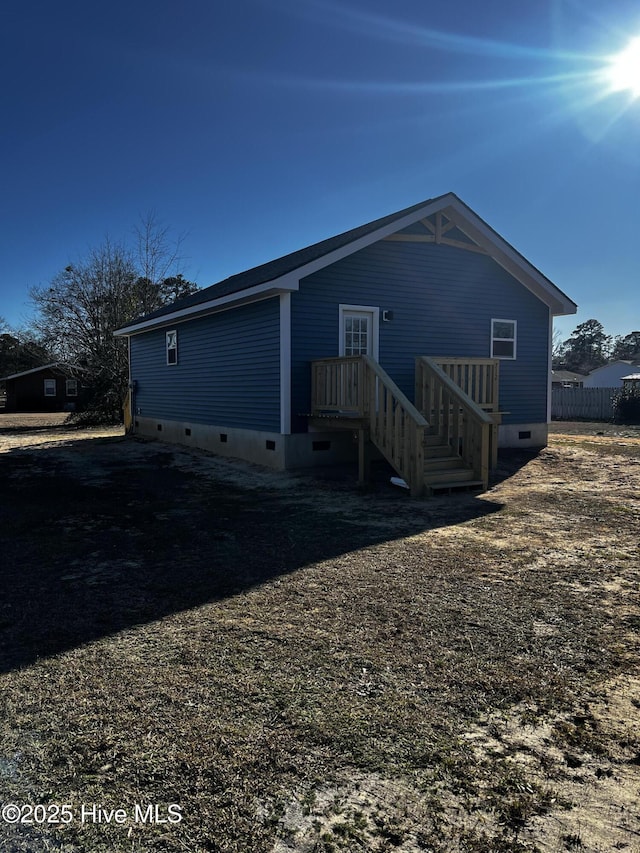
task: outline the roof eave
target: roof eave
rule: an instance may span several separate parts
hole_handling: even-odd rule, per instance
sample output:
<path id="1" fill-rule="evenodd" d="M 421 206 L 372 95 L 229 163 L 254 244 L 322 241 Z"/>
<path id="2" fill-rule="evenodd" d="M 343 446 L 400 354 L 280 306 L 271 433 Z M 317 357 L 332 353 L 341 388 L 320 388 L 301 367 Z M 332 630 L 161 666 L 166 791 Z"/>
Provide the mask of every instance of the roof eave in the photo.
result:
<path id="1" fill-rule="evenodd" d="M 127 337 L 148 331 L 199 317 L 208 314 L 214 313 L 269 298 L 283 292 L 294 290 L 298 286 L 287 286 L 270 282 L 265 283 L 231 294 L 168 313 L 148 320 L 144 320 L 121 328 L 114 331 L 114 335 L 120 337 Z"/>

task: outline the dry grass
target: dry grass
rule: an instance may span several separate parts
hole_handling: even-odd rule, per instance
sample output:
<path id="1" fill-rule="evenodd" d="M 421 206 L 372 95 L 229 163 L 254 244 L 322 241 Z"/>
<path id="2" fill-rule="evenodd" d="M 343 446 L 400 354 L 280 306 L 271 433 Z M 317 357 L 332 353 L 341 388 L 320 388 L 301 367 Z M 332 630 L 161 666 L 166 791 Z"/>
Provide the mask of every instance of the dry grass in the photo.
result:
<path id="1" fill-rule="evenodd" d="M 0 469 L 12 497 L 0 507 L 6 593 L 0 605 L 0 801 L 73 805 L 74 819 L 67 825 L 0 826 L 3 851 L 225 851 L 476 851 L 634 850 L 639 842 L 640 737 L 632 721 L 640 704 L 637 672 L 640 469 L 634 436 L 599 436 L 583 427 L 584 436 L 559 433 L 539 456 L 504 455 L 494 486 L 486 495 L 412 501 L 381 481 L 362 494 L 346 479 L 278 475 L 201 454 L 94 433 L 41 434 L 44 446 L 3 447 Z M 141 824 L 131 819 L 134 803 L 180 804 L 181 823 Z M 123 826 L 78 820 L 80 803 L 127 809 Z"/>

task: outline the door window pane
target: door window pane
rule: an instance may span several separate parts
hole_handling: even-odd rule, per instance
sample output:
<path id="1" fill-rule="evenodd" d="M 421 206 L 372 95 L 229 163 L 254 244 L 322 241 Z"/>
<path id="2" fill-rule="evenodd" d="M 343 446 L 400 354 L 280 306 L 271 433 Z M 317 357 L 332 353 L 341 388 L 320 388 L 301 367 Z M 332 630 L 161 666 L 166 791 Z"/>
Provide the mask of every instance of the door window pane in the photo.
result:
<path id="1" fill-rule="evenodd" d="M 346 356 L 365 355 L 369 353 L 369 343 L 370 327 L 369 317 L 365 315 L 345 315 L 345 342 L 344 351 Z"/>

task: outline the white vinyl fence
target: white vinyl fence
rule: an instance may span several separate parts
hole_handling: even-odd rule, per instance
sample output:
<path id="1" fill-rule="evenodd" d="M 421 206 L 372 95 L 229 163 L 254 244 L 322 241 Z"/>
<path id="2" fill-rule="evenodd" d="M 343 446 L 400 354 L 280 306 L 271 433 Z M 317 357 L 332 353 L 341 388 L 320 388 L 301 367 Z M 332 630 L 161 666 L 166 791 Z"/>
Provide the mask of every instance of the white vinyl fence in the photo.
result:
<path id="1" fill-rule="evenodd" d="M 613 411 L 612 398 L 622 389 L 613 387 L 607 388 L 557 388 L 552 390 L 551 416 L 555 419 L 565 420 L 578 419 L 609 420 L 613 418 Z"/>

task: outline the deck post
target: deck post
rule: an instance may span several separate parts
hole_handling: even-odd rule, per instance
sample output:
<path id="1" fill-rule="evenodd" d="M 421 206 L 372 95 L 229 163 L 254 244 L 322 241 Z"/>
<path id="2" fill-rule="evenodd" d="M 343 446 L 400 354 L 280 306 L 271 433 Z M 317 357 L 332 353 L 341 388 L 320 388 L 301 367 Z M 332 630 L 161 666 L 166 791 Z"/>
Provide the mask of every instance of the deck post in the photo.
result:
<path id="1" fill-rule="evenodd" d="M 415 444 L 412 449 L 412 455 L 413 469 L 411 485 L 411 493 L 412 497 L 419 497 L 425 493 L 424 470 L 424 449 L 425 427 L 420 425 L 416 430 L 413 437 Z"/>
<path id="2" fill-rule="evenodd" d="M 358 431 L 358 450 L 359 472 L 358 481 L 359 485 L 364 485 L 370 483 L 371 465 L 370 438 L 369 430 L 361 427 Z"/>

